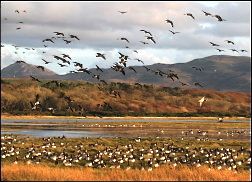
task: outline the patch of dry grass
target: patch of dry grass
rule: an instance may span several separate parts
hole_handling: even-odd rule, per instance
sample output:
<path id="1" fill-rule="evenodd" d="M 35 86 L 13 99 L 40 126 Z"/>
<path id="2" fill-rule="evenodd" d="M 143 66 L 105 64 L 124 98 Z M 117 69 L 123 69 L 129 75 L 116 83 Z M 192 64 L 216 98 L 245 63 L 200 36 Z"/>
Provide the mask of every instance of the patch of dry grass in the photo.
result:
<path id="1" fill-rule="evenodd" d="M 143 181 L 250 181 L 250 171 L 243 171 L 236 173 L 225 169 L 221 170 L 212 169 L 208 172 L 208 168 L 204 166 L 197 168 L 192 169 L 187 167 L 179 167 L 175 169 L 167 165 L 162 167 L 157 168 L 152 171 L 143 171 L 135 169 L 130 170 L 112 169 L 101 169 L 79 168 L 54 168 L 48 167 L 41 165 L 32 165 L 20 164 L 16 165 L 14 164 L 2 166 L 1 175 L 1 180 L 4 181 L 88 181 Z"/>

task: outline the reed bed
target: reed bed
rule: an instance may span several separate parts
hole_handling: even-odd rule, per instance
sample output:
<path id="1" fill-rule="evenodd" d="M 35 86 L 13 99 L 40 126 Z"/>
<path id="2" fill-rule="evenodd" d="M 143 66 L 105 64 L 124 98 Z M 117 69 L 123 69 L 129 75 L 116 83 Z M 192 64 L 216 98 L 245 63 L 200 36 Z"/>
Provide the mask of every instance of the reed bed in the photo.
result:
<path id="1" fill-rule="evenodd" d="M 186 166 L 179 166 L 175 168 L 171 166 L 167 165 L 157 168 L 153 169 L 153 171 L 140 170 L 136 169 L 125 170 L 119 169 L 93 169 L 89 168 L 59 167 L 54 167 L 54 168 L 42 165 L 30 164 L 32 165 L 22 164 L 10 164 L 6 165 L 2 165 L 1 173 L 1 181 L 250 181 L 250 171 L 248 170 L 239 171 L 238 173 L 224 169 L 220 170 L 214 169 L 208 170 L 208 167 L 204 166 L 197 168 L 190 168 Z"/>

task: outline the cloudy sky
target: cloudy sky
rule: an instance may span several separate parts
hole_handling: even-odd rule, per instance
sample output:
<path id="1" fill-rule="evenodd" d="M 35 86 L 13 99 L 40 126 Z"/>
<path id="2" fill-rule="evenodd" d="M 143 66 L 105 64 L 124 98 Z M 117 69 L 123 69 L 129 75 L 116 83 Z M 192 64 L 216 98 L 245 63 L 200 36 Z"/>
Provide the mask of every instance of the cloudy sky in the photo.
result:
<path id="1" fill-rule="evenodd" d="M 158 63 L 165 63 L 170 64 L 187 62 L 192 60 L 192 59 L 221 54 L 237 56 L 250 56 L 251 50 L 251 10 L 251 1 L 209 2 L 192 1 L 180 2 L 133 1 L 99 2 L 77 2 L 63 2 L 58 1 L 52 2 L 29 2 L 23 1 L 7 2 L 1 1 L 1 69 L 19 60 L 22 60 L 35 65 L 42 65 L 59 74 L 63 74 L 67 73 L 71 70 L 76 70 L 72 62 L 74 61 L 82 63 L 85 68 L 94 68 L 96 64 L 104 68 L 108 68 L 118 61 L 119 56 L 118 51 L 132 58 L 128 61 L 128 65 L 141 65 L 143 64 L 133 59 L 140 59 L 147 65 Z M 53 55 L 61 56 L 62 53 L 68 54 L 72 58 L 71 63 L 68 67 L 61 68 L 57 63 L 63 63 L 53 58 Z M 218 21 L 216 17 L 205 16 L 202 10 L 210 13 L 213 15 L 219 15 L 227 21 Z M 147 34 L 141 31 L 143 29 L 151 32 L 156 44 L 146 38 Z M 106 55 L 106 60 L 96 56 L 97 51 Z M 64 33 L 64 38 L 57 38 L 55 31 Z M 229 49 L 235 49 L 239 50 L 244 49 L 249 52 L 233 52 Z M 53 43 L 43 40 L 52 37 L 56 37 Z M 212 47 L 209 42 L 213 42 L 220 45 L 219 47 Z M 174 27 L 165 21 L 167 19 L 173 21 Z M 80 40 L 70 38 L 70 34 L 77 36 Z M 195 19 L 185 15 L 187 13 L 192 13 Z M 42 59 L 53 62 L 45 65 Z M 119 39 L 123 37 L 128 38 L 129 44 L 124 40 Z M 234 45 L 228 43 L 224 40 L 230 40 L 234 42 Z M 148 42 L 150 44 L 144 45 L 138 41 Z M 226 52 L 218 52 L 216 48 L 222 49 Z M 169 30 L 180 32 L 174 35 Z M 71 41 L 68 45 L 63 39 Z M 123 15 L 118 11 L 127 11 Z M 15 12 L 17 9 L 19 13 Z M 20 46 L 16 48 L 13 46 Z"/>

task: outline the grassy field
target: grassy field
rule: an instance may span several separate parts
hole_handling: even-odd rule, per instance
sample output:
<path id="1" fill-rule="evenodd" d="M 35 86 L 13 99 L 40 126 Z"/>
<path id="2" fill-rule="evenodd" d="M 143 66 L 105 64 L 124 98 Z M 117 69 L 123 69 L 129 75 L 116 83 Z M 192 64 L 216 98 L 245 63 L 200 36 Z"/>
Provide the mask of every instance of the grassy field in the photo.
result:
<path id="1" fill-rule="evenodd" d="M 175 168 L 170 166 L 165 166 L 155 169 L 152 171 L 143 171 L 135 169 L 126 170 L 118 169 L 103 169 L 77 168 L 60 168 L 50 167 L 42 165 L 29 165 L 23 164 L 17 165 L 14 164 L 10 165 L 2 166 L 2 170 L 1 180 L 4 181 L 250 181 L 250 171 L 244 171 L 237 173 L 232 172 L 234 171 L 211 169 L 209 172 L 207 167 L 193 168 L 183 167 L 179 167 Z"/>

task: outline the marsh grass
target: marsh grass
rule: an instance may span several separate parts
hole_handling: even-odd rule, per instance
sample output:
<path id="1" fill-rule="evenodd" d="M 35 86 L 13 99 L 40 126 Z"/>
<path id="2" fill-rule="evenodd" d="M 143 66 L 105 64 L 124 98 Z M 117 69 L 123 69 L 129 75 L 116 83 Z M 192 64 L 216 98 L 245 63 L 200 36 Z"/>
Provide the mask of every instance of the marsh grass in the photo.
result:
<path id="1" fill-rule="evenodd" d="M 136 169 L 125 170 L 119 169 L 101 169 L 79 168 L 69 167 L 71 168 L 50 167 L 42 165 L 32 165 L 20 164 L 16 165 L 12 164 L 10 165 L 2 165 L 2 173 L 1 180 L 4 181 L 250 181 L 250 171 L 243 171 L 235 173 L 226 169 L 221 170 L 213 169 L 212 168 L 209 172 L 207 167 L 203 166 L 198 168 L 190 168 L 185 166 L 181 166 L 176 168 L 167 165 L 157 168 L 152 171 L 144 171 Z"/>

